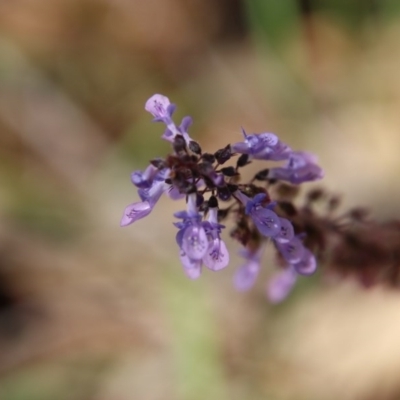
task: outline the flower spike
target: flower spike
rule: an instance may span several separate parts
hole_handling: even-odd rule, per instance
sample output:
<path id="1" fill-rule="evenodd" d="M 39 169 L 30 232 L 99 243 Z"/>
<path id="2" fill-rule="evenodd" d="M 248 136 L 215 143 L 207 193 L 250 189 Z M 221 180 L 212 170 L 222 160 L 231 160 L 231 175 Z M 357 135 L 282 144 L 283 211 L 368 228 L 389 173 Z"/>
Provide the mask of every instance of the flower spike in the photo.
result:
<path id="1" fill-rule="evenodd" d="M 134 202 L 125 208 L 121 221 L 121 226 L 127 226 L 149 215 L 163 194 L 176 201 L 186 198 L 186 209 L 175 213 L 177 221 L 173 223 L 177 230 L 176 236 L 179 258 L 186 276 L 191 279 L 197 279 L 201 276 L 203 268 L 216 272 L 225 269 L 230 261 L 228 249 L 222 237 L 225 227 L 221 222 L 231 216 L 235 224 L 230 236 L 244 247 L 241 254 L 245 261 L 235 274 L 234 285 L 240 291 L 248 290 L 253 286 L 263 264 L 262 255 L 268 241 L 272 242 L 281 262 L 286 268 L 270 280 L 266 293 L 272 302 L 281 301 L 287 296 L 299 275 L 309 275 L 315 272 L 317 265 L 316 257 L 303 243 L 303 236 L 298 233 L 300 224 L 295 220 L 296 214 L 279 194 L 279 190 L 273 191 L 269 188 L 284 181 L 296 184 L 321 178 L 324 174 L 311 154 L 303 152 L 294 152 L 273 133 L 268 132 L 248 134 L 242 127 L 243 140 L 212 151 L 204 152 L 200 143 L 190 137 L 188 130 L 193 121 L 191 117 L 185 116 L 177 126 L 172 118 L 176 107 L 165 95 L 155 94 L 146 101 L 145 108 L 154 118 L 154 122 L 161 122 L 166 126 L 162 138 L 171 144 L 171 152 L 166 158 L 154 158 L 144 171 L 137 170 L 131 173 L 131 181 L 136 188 L 141 201 Z M 252 160 L 285 161 L 284 165 L 261 169 L 250 182 L 243 182 L 241 172 Z"/>

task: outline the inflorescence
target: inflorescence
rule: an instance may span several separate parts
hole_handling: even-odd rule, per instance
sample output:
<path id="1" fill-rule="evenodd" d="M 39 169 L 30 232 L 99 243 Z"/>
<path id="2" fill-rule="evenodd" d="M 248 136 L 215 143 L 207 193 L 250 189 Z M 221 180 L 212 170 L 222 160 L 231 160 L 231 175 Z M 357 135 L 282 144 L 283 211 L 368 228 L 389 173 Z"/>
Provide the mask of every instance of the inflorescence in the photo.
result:
<path id="1" fill-rule="evenodd" d="M 229 266 L 229 254 L 221 235 L 225 227 L 220 223 L 232 216 L 235 225 L 229 235 L 242 245 L 241 255 L 245 261 L 235 274 L 234 282 L 237 290 L 248 290 L 253 286 L 260 269 L 263 253 L 267 242 L 271 242 L 277 251 L 278 263 L 284 268 L 270 280 L 267 286 L 267 294 L 271 301 L 278 302 L 285 298 L 295 283 L 298 275 L 312 275 L 317 269 L 316 255 L 304 243 L 307 235 L 296 220 L 297 213 L 292 204 L 286 200 L 289 192 L 296 191 L 299 184 L 321 179 L 324 175 L 314 155 L 306 152 L 294 151 L 273 133 L 247 134 L 242 128 L 243 140 L 226 146 L 212 153 L 202 151 L 201 146 L 189 136 L 188 129 L 192 122 L 191 117 L 184 117 L 179 127 L 173 122 L 172 116 L 176 107 L 163 95 L 155 94 L 146 102 L 145 109 L 153 115 L 155 122 L 162 122 L 167 126 L 161 137 L 171 143 L 173 152 L 165 158 L 154 158 L 144 171 L 134 171 L 131 175 L 131 181 L 137 188 L 141 201 L 129 205 L 124 211 L 120 226 L 126 226 L 150 214 L 160 197 L 165 194 L 173 200 L 186 199 L 186 209 L 174 214 L 178 221 L 173 224 L 178 229 L 176 240 L 179 247 L 180 260 L 187 276 L 194 280 L 200 276 L 203 265 L 214 272 Z M 274 167 L 260 170 L 248 183 L 241 182 L 241 172 L 253 160 L 280 162 Z"/>

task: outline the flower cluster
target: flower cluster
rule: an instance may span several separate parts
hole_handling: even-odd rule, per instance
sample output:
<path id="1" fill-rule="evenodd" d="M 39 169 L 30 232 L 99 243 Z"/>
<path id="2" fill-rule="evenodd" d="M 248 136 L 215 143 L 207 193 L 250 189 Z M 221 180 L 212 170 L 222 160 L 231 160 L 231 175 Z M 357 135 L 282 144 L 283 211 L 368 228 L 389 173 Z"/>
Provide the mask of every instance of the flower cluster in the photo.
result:
<path id="1" fill-rule="evenodd" d="M 309 275 L 314 273 L 317 267 L 316 257 L 303 243 L 304 235 L 293 223 L 284 201 L 277 196 L 272 202 L 270 189 L 282 181 L 289 187 L 323 178 L 323 173 L 314 156 L 308 153 L 294 151 L 273 133 L 248 134 L 243 130 L 243 140 L 212 152 L 203 152 L 199 144 L 189 136 L 188 129 L 192 122 L 191 117 L 184 117 L 178 127 L 171 118 L 176 107 L 164 96 L 156 93 L 146 102 L 145 109 L 153 115 L 155 122 L 162 122 L 167 127 L 161 137 L 172 144 L 172 152 L 165 158 L 154 158 L 144 171 L 134 171 L 131 175 L 131 181 L 137 188 L 141 201 L 129 205 L 124 211 L 120 226 L 126 226 L 148 215 L 164 193 L 174 200 L 186 198 L 186 209 L 175 214 L 178 221 L 174 223 L 177 229 L 176 240 L 183 269 L 189 278 L 195 279 L 200 276 L 203 265 L 214 272 L 229 266 L 229 254 L 221 235 L 225 226 L 220 223 L 231 215 L 236 223 L 230 235 L 244 247 L 240 253 L 246 261 L 235 275 L 235 286 L 240 290 L 247 290 L 253 285 L 259 272 L 266 242 L 271 242 L 275 247 L 282 270 L 267 284 L 267 294 L 271 301 L 278 302 L 284 299 L 290 291 L 299 275 Z M 260 170 L 249 183 L 241 183 L 241 171 L 253 160 L 266 160 L 280 163 L 277 167 Z"/>

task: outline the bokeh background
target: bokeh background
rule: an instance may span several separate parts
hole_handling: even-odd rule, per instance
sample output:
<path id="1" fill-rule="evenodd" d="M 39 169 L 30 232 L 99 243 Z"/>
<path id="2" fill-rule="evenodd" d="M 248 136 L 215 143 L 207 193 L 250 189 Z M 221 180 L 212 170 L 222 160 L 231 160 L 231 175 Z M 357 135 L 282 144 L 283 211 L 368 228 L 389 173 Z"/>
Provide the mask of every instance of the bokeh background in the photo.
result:
<path id="1" fill-rule="evenodd" d="M 276 270 L 272 255 L 266 255 L 263 277 L 250 293 L 237 293 L 230 282 L 239 262 L 236 245 L 227 239 L 232 256 L 230 267 L 217 274 L 206 271 L 199 281 L 191 282 L 182 275 L 171 214 L 183 206 L 163 199 L 149 217 L 125 229 L 118 227 L 123 208 L 138 198 L 129 178 L 131 170 L 145 168 L 150 158 L 168 153 L 168 144 L 159 139 L 163 131 L 142 108 L 152 93 L 164 93 L 178 104 L 177 118 L 190 114 L 195 120 L 191 133 L 209 151 L 240 139 L 240 126 L 254 132 L 273 131 L 294 148 L 316 152 L 327 174 L 323 185 L 343 196 L 344 206 L 361 205 L 369 207 L 379 219 L 395 218 L 399 214 L 400 128 L 400 2 L 396 0 L 104 0 L 0 0 L 0 400 L 262 400 L 354 400 L 398 400 L 400 396 L 400 292 L 379 287 L 367 290 L 351 280 L 342 281 L 322 274 L 300 281 L 292 295 L 282 305 L 270 305 L 265 297 L 265 280 Z"/>

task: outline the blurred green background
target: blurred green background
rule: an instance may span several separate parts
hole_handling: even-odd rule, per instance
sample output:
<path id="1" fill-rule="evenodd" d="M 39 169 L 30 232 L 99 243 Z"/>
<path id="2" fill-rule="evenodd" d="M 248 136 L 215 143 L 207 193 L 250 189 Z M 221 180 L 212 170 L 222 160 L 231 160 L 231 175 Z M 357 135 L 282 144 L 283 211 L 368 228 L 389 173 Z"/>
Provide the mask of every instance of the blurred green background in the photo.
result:
<path id="1" fill-rule="evenodd" d="M 316 152 L 326 172 L 325 186 L 343 195 L 345 205 L 366 205 L 380 218 L 396 217 L 399 213 L 400 129 L 400 1 L 388 0 L 2 0 L 0 4 L 0 400 L 262 400 L 396 400 L 400 399 L 400 293 L 377 287 L 366 291 L 355 283 L 320 274 L 315 278 L 301 280 L 288 300 L 277 307 L 269 304 L 264 295 L 265 280 L 275 269 L 272 254 L 266 256 L 263 276 L 251 293 L 236 293 L 231 284 L 234 271 L 240 264 L 236 244 L 226 239 L 232 255 L 230 267 L 216 275 L 206 270 L 199 281 L 191 282 L 182 275 L 171 214 L 184 206 L 163 199 L 149 217 L 127 228 L 118 227 L 124 207 L 138 198 L 129 178 L 132 169 L 144 169 L 150 158 L 168 153 L 169 145 L 159 139 L 163 131 L 143 109 L 147 97 L 162 92 L 178 105 L 177 118 L 190 114 L 195 120 L 190 134 L 201 142 L 203 149 L 213 150 L 240 139 L 240 126 L 254 132 L 273 131 L 294 148 Z"/>

